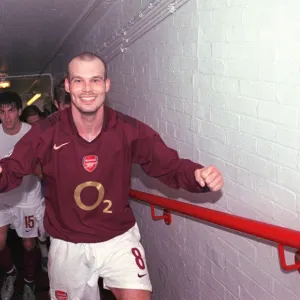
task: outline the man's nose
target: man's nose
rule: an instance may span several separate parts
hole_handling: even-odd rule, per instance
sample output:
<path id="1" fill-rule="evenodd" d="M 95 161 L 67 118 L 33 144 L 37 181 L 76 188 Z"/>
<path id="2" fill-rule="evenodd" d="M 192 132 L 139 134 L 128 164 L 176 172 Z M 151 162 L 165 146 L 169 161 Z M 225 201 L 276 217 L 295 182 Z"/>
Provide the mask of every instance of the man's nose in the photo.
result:
<path id="1" fill-rule="evenodd" d="M 91 90 L 91 86 L 89 82 L 85 82 L 83 86 L 83 90 L 86 92 L 90 91 Z"/>

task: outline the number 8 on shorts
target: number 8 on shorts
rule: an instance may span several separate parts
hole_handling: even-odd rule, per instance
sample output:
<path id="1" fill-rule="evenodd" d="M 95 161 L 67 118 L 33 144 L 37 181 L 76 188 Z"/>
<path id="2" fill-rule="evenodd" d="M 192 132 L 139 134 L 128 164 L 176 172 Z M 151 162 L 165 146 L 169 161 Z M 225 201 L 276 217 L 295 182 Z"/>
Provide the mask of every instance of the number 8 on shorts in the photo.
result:
<path id="1" fill-rule="evenodd" d="M 142 270 L 146 269 L 145 268 L 145 264 L 140 251 L 138 248 L 133 248 L 131 249 L 133 256 L 134 254 L 135 260 L 135 261 L 138 267 Z"/>

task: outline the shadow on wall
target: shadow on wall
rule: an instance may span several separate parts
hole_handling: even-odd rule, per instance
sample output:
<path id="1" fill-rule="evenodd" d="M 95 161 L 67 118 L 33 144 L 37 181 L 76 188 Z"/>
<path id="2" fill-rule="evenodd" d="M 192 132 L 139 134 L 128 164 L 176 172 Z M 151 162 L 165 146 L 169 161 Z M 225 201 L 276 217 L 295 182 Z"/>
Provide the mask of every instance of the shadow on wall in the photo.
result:
<path id="1" fill-rule="evenodd" d="M 139 165 L 134 165 L 132 171 L 132 181 L 136 181 L 145 188 L 159 192 L 162 196 L 170 199 L 187 201 L 191 203 L 198 204 L 211 203 L 215 203 L 221 199 L 222 195 L 222 191 L 207 193 L 193 193 L 186 191 L 182 189 L 177 190 L 169 188 L 169 187 L 162 183 L 160 181 L 150 177 L 146 174 L 143 171 Z"/>

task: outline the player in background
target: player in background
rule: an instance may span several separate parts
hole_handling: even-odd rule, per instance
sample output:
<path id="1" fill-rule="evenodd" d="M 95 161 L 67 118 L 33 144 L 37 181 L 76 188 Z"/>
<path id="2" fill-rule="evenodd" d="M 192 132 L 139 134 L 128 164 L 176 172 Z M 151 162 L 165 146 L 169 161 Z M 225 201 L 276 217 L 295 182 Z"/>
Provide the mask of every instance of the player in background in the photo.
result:
<path id="1" fill-rule="evenodd" d="M 22 121 L 31 125 L 35 124 L 44 118 L 43 114 L 38 107 L 34 105 L 29 105 L 31 106 L 26 106 L 23 110 L 20 118 Z M 48 238 L 47 234 L 43 228 L 38 238 L 38 246 L 41 252 L 41 265 L 42 269 L 44 272 L 48 272 Z M 43 189 L 42 172 L 40 164 L 39 166 L 38 164 L 35 174 L 40 177 L 42 186 Z"/>
<path id="2" fill-rule="evenodd" d="M 11 254 L 6 242 L 7 234 L 9 227 L 15 229 L 19 237 L 23 238 L 24 252 L 24 285 L 23 300 L 35 300 L 35 284 L 34 286 L 37 254 L 35 248 L 35 238 L 39 236 L 39 231 L 41 231 L 44 212 L 44 207 L 40 181 L 38 177 L 34 175 L 28 175 L 23 178 L 21 185 L 17 188 L 9 192 L 0 194 L 0 267 L 3 268 L 6 274 L 1 289 L 1 296 L 2 300 L 8 300 L 12 298 L 14 291 L 14 286 L 17 276 L 17 271 L 12 260 Z M 5 92 L 0 94 L 0 117 L 1 121 L 0 130 L 0 158 L 8 157 L 12 154 L 15 144 L 30 130 L 31 125 L 21 122 L 19 118 L 22 110 L 22 101 L 19 95 L 13 92 Z M 25 151 L 22 159 L 26 160 L 27 153 Z"/>
<path id="3" fill-rule="evenodd" d="M 53 95 L 54 99 L 53 99 L 56 109 L 60 111 L 70 107 L 71 103 L 70 94 L 66 92 L 64 84 L 64 79 L 61 80 L 61 81 L 57 83 L 55 87 L 54 86 Z"/>

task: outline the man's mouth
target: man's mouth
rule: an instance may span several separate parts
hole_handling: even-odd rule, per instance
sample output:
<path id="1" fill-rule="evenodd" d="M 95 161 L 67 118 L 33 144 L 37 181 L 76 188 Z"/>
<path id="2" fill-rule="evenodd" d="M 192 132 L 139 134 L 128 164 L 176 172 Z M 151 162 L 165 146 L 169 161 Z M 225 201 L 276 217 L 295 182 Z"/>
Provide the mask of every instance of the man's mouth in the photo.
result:
<path id="1" fill-rule="evenodd" d="M 79 98 L 82 99 L 80 100 L 87 102 L 93 101 L 97 98 L 94 96 L 84 96 Z"/>

